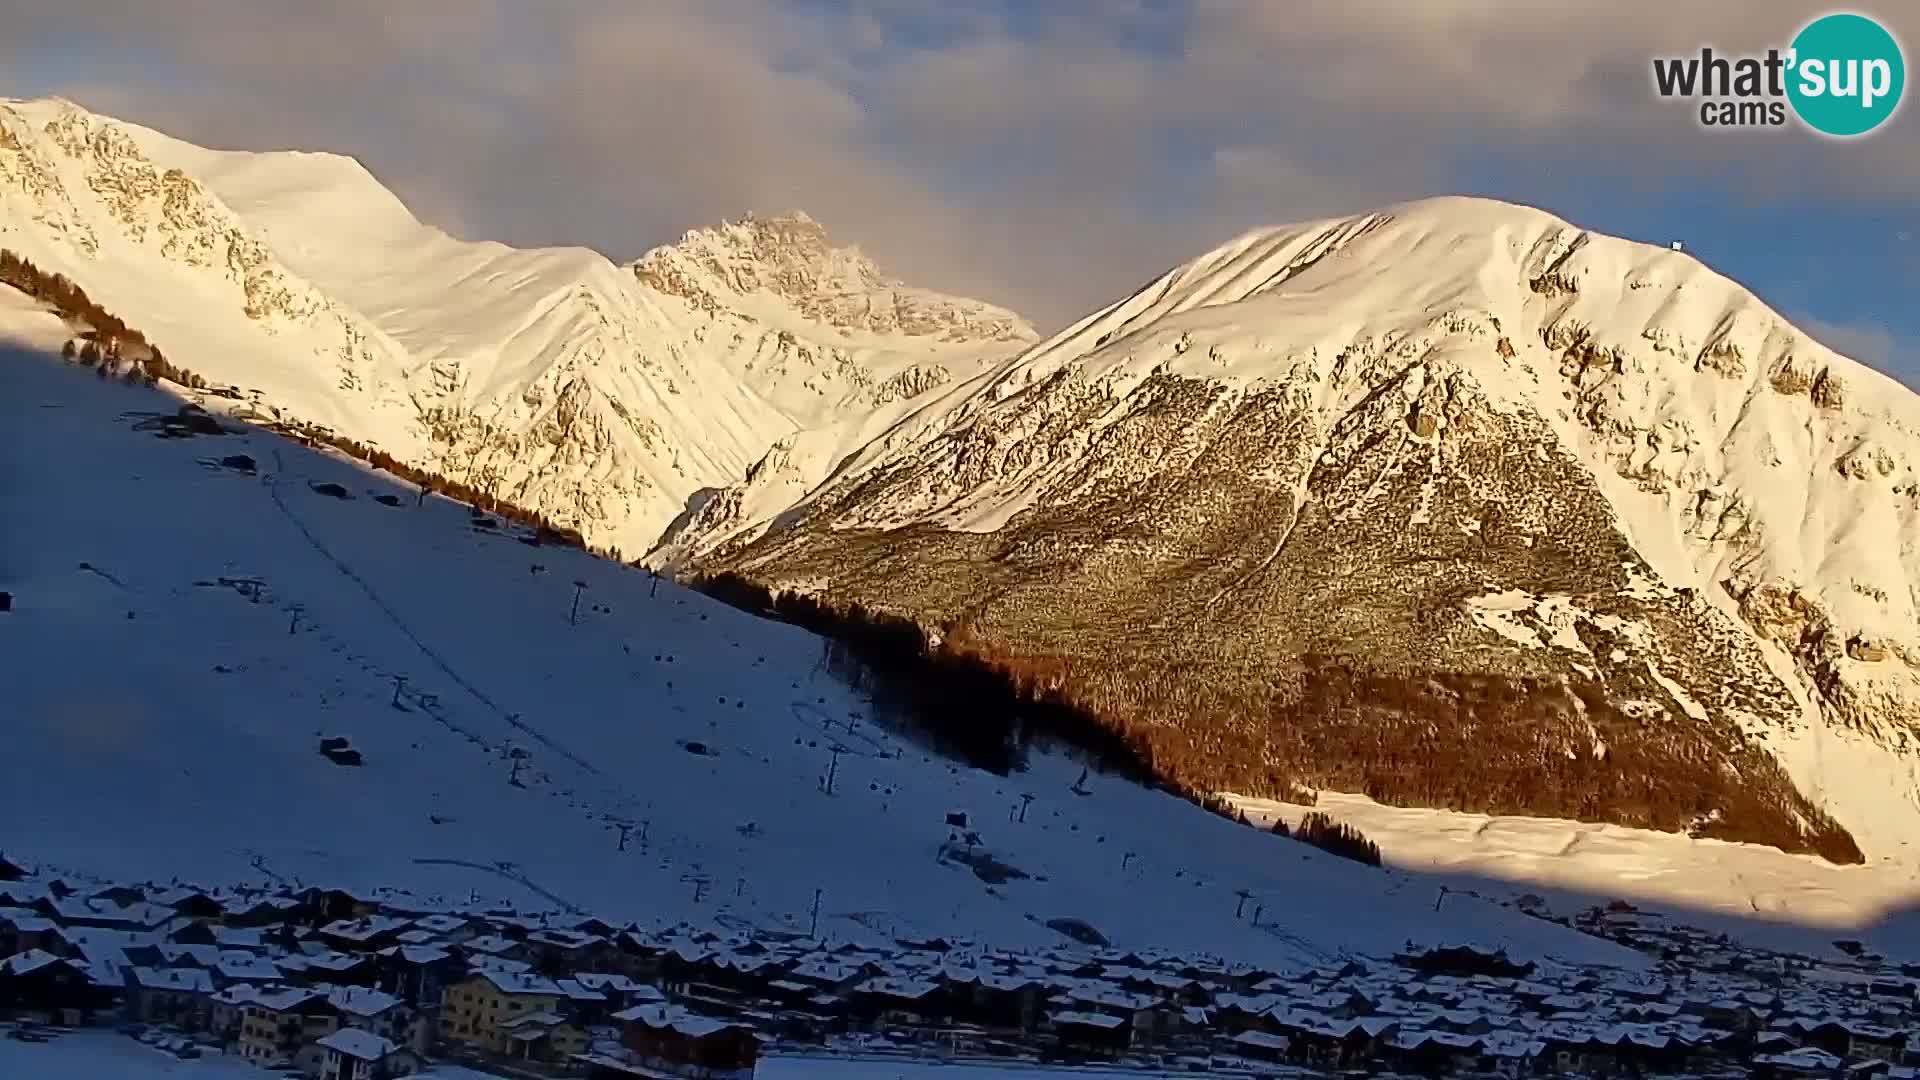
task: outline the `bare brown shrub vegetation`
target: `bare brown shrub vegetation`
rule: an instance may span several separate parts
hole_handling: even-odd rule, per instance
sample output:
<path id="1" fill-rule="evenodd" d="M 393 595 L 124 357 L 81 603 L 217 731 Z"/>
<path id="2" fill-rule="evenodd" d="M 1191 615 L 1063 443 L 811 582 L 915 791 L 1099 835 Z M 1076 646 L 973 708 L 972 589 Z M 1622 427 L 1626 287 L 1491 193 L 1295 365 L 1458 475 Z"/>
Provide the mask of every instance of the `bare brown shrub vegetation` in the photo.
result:
<path id="1" fill-rule="evenodd" d="M 1025 747 L 1039 742 L 1070 747 L 1107 770 L 1150 782 L 1232 817 L 1212 791 L 1286 799 L 1315 788 L 1361 793 L 1387 804 L 1616 823 L 1814 853 L 1841 864 L 1864 861 L 1851 835 L 1796 793 L 1772 757 L 1757 746 L 1735 750 L 1732 770 L 1709 732 L 1681 727 L 1654 732 L 1613 705 L 1603 686 L 1566 680 L 1440 671 L 1384 671 L 1357 657 L 1311 655 L 1299 658 L 1285 677 L 1241 678 L 1145 656 L 1082 657 L 1024 654 L 954 624 L 931 636 L 909 619 L 770 590 L 731 571 L 694 579 L 694 586 L 738 607 L 779 617 L 829 637 L 832 669 L 872 695 L 883 714 L 974 764 L 1003 771 L 1017 765 Z"/>

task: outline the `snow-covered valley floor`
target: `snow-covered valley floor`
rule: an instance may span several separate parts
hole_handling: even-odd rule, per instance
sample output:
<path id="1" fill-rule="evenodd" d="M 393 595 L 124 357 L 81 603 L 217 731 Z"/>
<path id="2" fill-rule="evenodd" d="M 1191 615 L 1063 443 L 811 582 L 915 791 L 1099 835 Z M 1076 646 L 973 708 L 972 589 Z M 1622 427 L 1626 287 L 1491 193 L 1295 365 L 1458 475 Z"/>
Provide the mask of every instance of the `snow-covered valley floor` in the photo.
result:
<path id="1" fill-rule="evenodd" d="M 1351 825 L 1379 845 L 1388 864 L 1489 896 L 1541 896 L 1554 911 L 1615 899 L 1683 915 L 1687 921 L 1775 947 L 1817 949 L 1838 936 L 1859 939 L 1891 957 L 1920 958 L 1920 863 L 1905 851 L 1858 866 L 1839 866 L 1811 856 L 1785 854 L 1777 849 L 1617 826 L 1537 818 L 1503 817 L 1384 805 L 1360 795 L 1321 791 L 1314 807 L 1239 797 L 1232 800 L 1255 823 L 1268 827 L 1276 818 L 1293 825 L 1315 810 Z"/>

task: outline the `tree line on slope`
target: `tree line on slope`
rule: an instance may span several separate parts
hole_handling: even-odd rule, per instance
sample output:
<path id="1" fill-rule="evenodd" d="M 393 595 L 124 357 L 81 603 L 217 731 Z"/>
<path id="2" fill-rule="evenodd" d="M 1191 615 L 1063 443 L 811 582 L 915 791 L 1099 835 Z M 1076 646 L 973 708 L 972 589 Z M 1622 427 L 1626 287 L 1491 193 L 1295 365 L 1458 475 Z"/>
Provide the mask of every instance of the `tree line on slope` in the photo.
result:
<path id="1" fill-rule="evenodd" d="M 871 699 L 876 720 L 948 756 L 1003 775 L 1022 766 L 1030 749 L 1038 748 L 1065 751 L 1108 774 L 1164 790 L 1238 824 L 1252 826 L 1245 814 L 1216 791 L 1237 789 L 1193 783 L 1194 769 L 1166 769 L 1156 757 L 1156 744 L 1117 730 L 1064 694 L 1044 665 L 1013 666 L 993 659 L 971 644 L 946 637 L 935 647 L 916 622 L 854 604 L 839 608 L 808 595 L 771 589 L 731 571 L 694 576 L 686 583 L 712 597 L 749 613 L 780 619 L 822 635 L 827 671 Z M 1380 850 L 1354 828 L 1315 812 L 1290 833 L 1281 821 L 1271 831 L 1368 865 L 1380 866 Z M 1291 797 L 1302 798 L 1299 788 L 1290 788 Z"/>
<path id="2" fill-rule="evenodd" d="M 1021 766 L 1032 743 L 1043 740 L 1070 747 L 1105 772 L 1150 785 L 1161 778 L 1150 760 L 1139 755 L 1133 745 L 1068 703 L 1032 685 L 1021 685 L 976 659 L 952 650 L 928 649 L 925 634 L 915 622 L 855 605 L 838 609 L 804 594 L 774 591 L 734 573 L 726 572 L 690 578 L 688 585 L 737 608 L 807 628 L 823 636 L 827 671 L 870 698 L 879 719 L 950 757 L 1003 775 Z"/>
<path id="3" fill-rule="evenodd" d="M 70 340 L 62 350 L 65 358 L 96 370 L 104 379 L 118 372 L 124 379 L 154 386 L 161 380 L 203 392 L 215 388 L 203 376 L 172 363 L 146 336 L 92 300 L 79 285 L 60 273 L 50 273 L 8 249 L 0 248 L 0 282 L 44 304 L 68 322 L 89 327 L 80 345 Z M 541 541 L 565 544 L 611 558 L 612 552 L 589 547 L 580 533 L 486 490 L 407 463 L 386 452 L 318 426 L 295 421 L 283 425 L 285 432 L 329 447 L 421 488 L 536 530 Z"/>
<path id="4" fill-rule="evenodd" d="M 1381 854 L 1377 845 L 1365 837 L 1359 830 L 1344 822 L 1337 822 L 1323 812 L 1316 811 L 1306 815 L 1295 829 L 1289 830 L 1283 819 L 1276 819 L 1271 828 L 1276 835 L 1291 837 L 1313 845 L 1331 853 L 1371 866 L 1381 866 Z"/>
<path id="5" fill-rule="evenodd" d="M 1149 653 L 1094 658 L 1020 657 L 996 642 L 982 642 L 979 652 L 1007 670 L 1041 670 L 1062 696 L 1142 745 L 1158 767 L 1192 786 L 1280 798 L 1299 787 L 1355 792 L 1390 805 L 1614 823 L 1816 854 L 1836 863 L 1860 863 L 1864 857 L 1848 831 L 1801 795 L 1766 749 L 1696 725 L 1657 726 L 1627 713 L 1600 683 L 1442 670 L 1382 670 L 1367 657 L 1297 656 L 1285 674 L 1179 669 Z"/>
<path id="6" fill-rule="evenodd" d="M 1223 677 L 1219 670 L 1188 670 L 1152 654 L 1092 658 L 1026 655 L 959 624 L 928 635 L 915 621 L 862 607 L 772 591 L 731 571 L 696 578 L 693 585 L 730 604 L 795 622 L 832 640 L 828 665 L 871 695 L 894 722 L 979 766 L 1005 770 L 1036 740 L 1067 745 L 1108 771 L 1147 781 L 1221 812 L 1206 793 L 1224 791 L 1295 802 L 1315 788 L 1360 793 L 1384 804 L 1613 823 L 1811 853 L 1845 865 L 1865 860 L 1846 829 L 1801 796 L 1764 748 L 1716 745 L 1711 734 L 1684 725 L 1658 730 L 1623 712 L 1600 685 L 1452 671 L 1382 671 L 1352 657 L 1300 656 L 1288 676 Z"/>

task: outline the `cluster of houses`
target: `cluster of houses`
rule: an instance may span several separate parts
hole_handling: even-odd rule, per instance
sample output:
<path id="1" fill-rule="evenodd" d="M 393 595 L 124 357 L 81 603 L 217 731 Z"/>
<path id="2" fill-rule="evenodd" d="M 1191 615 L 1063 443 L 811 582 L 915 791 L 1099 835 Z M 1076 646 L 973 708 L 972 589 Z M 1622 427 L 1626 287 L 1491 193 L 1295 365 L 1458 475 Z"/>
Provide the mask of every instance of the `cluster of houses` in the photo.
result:
<path id="1" fill-rule="evenodd" d="M 1920 1021 L 1914 1017 L 1920 974 L 1842 952 L 1823 960 L 1758 952 L 1632 911 L 1592 912 L 1585 929 L 1627 941 L 1663 959 L 1654 972 L 1517 965 L 1469 947 L 1416 949 L 1390 960 L 1330 959 L 1313 970 L 1281 973 L 1221 960 L 1088 948 L 1011 952 L 950 940 L 829 940 L 679 927 L 651 930 L 601 921 L 320 887 L 259 891 L 95 884 L 32 874 L 0 862 L 0 1009 L 71 1023 L 158 1024 L 268 1067 L 327 1080 L 389 1080 L 441 1059 L 518 1076 L 748 1078 L 764 1050 L 936 1053 L 957 1058 L 1032 1058 L 1261 1075 L 1301 1070 L 1440 1075 L 1640 1075 L 1920 1078 Z"/>
<path id="2" fill-rule="evenodd" d="M 751 1076 L 764 1038 L 745 1022 L 702 1016 L 674 1002 L 646 975 L 663 967 L 633 962 L 644 953 L 612 947 L 619 931 L 599 924 L 572 925 L 476 906 L 469 911 L 338 889 L 312 888 L 276 892 L 103 884 L 36 876 L 0 859 L 0 1016 L 75 1026 L 101 1024 L 193 1034 L 205 1044 L 270 1069 L 322 1080 L 390 1080 L 418 1072 L 434 1059 L 503 1067 L 509 1075 L 601 1072 L 723 1080 Z M 170 1039 L 195 1057 L 200 1046 Z"/>

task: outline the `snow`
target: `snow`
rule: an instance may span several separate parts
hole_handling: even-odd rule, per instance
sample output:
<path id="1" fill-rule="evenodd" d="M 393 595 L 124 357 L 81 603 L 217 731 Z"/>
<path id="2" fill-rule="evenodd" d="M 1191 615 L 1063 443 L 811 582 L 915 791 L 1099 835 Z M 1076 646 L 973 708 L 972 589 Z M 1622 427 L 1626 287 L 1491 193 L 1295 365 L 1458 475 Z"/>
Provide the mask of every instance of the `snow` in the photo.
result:
<path id="1" fill-rule="evenodd" d="M 318 1040 L 318 1045 L 362 1061 L 376 1062 L 398 1050 L 400 1045 L 379 1035 L 357 1028 L 347 1027 L 334 1032 Z"/>
<path id="2" fill-rule="evenodd" d="M 1920 702 L 1920 398 L 1890 378 L 1824 347 L 1691 255 L 1587 232 L 1543 211 L 1482 199 L 1440 197 L 1368 214 L 1255 230 L 1182 266 L 1027 351 L 896 412 L 793 435 L 747 480 L 713 500 L 731 509 L 678 538 L 667 559 L 679 562 L 782 526 L 891 529 L 919 522 L 986 533 L 1006 526 L 1063 477 L 1124 484 L 1153 474 L 1152 462 L 1087 460 L 1092 432 L 1050 443 L 1034 436 L 1045 417 L 1025 407 L 1054 378 L 1068 379 L 1075 392 L 1111 403 L 1095 425 L 1125 418 L 1138 389 L 1160 372 L 1220 386 L 1226 406 L 1259 389 L 1280 390 L 1317 411 L 1328 429 L 1386 390 L 1412 398 L 1444 376 L 1477 388 L 1493 406 L 1546 424 L 1552 436 L 1536 450 L 1567 453 L 1601 489 L 1621 533 L 1650 565 L 1635 591 L 1690 591 L 1748 637 L 1803 708 L 1797 725 L 1766 730 L 1735 705 L 1713 717 L 1763 739 L 1797 787 L 1845 826 L 1891 880 L 1920 873 Z M 1495 594 L 1468 600 L 1468 616 L 1513 644 L 1585 654 L 1573 619 L 1594 617 L 1572 598 Z M 1758 585 L 1800 596 L 1813 629 L 1824 625 L 1832 677 L 1820 691 L 1795 627 L 1775 641 L 1752 629 L 1731 596 Z M 1710 713 L 1654 662 L 1648 674 L 1695 718 Z M 1887 660 L 1849 659 L 1840 646 L 1858 637 L 1886 644 Z M 1821 921 L 1837 910 L 1811 880 L 1806 889 L 1763 890 L 1803 896 Z M 1606 361 L 1568 374 L 1568 348 L 1582 339 Z M 955 446 L 977 446 L 1011 464 L 1002 469 L 955 459 Z M 896 485 L 892 501 L 862 494 L 899 474 L 930 480 Z M 1694 900 L 1714 904 L 1723 876 L 1706 874 Z M 1860 915 L 1892 894 L 1891 886 L 1844 908 Z M 1376 434 L 1416 447 L 1395 409 L 1396 430 Z M 1647 628 L 1615 622 L 1609 628 L 1640 641 Z M 1574 291 L 1553 293 L 1549 270 L 1574 282 Z"/>
<path id="3" fill-rule="evenodd" d="M 40 1045 L 0 1037 L 0 1075 L 41 1080 L 257 1080 L 274 1075 L 235 1058 L 213 1053 L 193 1060 L 179 1060 L 171 1054 L 120 1035 L 101 1032 L 87 1032 L 61 1036 Z"/>
<path id="4" fill-rule="evenodd" d="M 605 546 L 643 553 L 699 490 L 733 482 L 780 437 L 865 402 L 891 378 L 910 368 L 969 373 L 1032 338 L 1032 329 L 1004 310 L 893 284 L 849 248 L 817 253 L 854 312 L 896 308 L 952 314 L 967 325 L 1006 326 L 1010 338 L 840 327 L 821 321 L 839 311 L 808 313 L 750 281 L 754 260 L 787 256 L 755 247 L 761 233 L 735 225 L 690 235 L 674 259 L 688 295 L 675 295 L 587 248 L 522 249 L 461 240 L 423 224 L 356 161 L 332 154 L 212 151 L 57 100 L 0 100 L 0 126 L 22 149 L 0 153 L 0 245 L 84 283 L 91 297 L 144 333 L 175 362 L 213 381 L 256 391 L 277 414 L 317 423 L 420 465 L 484 479 Z M 700 307 L 698 296 L 725 302 L 717 311 Z"/>
<path id="5" fill-rule="evenodd" d="M 62 320 L 29 298 L 14 290 L 0 287 L 0 345 L 49 354 L 57 353 L 73 335 L 73 330 Z"/>
<path id="6" fill-rule="evenodd" d="M 635 555 L 687 510 L 702 526 L 655 553 L 663 561 L 764 531 L 838 489 L 995 417 L 1061 371 L 1122 405 L 1156 371 L 1207 380 L 1238 394 L 1284 385 L 1334 417 L 1401 368 L 1408 394 L 1457 373 L 1504 407 L 1543 419 L 1593 477 L 1662 589 L 1683 586 L 1730 612 L 1729 585 L 1796 588 L 1831 618 L 1836 641 L 1866 636 L 1920 654 L 1920 399 L 1892 380 L 1823 347 L 1689 254 L 1588 233 L 1540 210 L 1452 197 L 1246 233 L 1040 343 L 1008 312 L 887 282 L 856 251 L 813 251 L 814 223 L 801 216 L 700 230 L 628 267 L 583 249 L 522 250 L 461 240 L 424 225 L 356 162 L 327 154 L 210 151 L 61 102 L 1 100 L 0 245 L 72 277 L 186 368 L 260 393 L 259 411 L 307 419 L 433 467 L 490 471 L 522 501 Z M 522 902 L 802 925 L 816 887 L 837 933 L 882 924 L 1048 941 L 1047 918 L 1086 915 L 1115 939 L 1301 959 L 1397 945 L 1410 927 L 1552 950 L 1590 947 L 1474 904 L 1436 920 L 1406 884 L 1272 844 L 1161 796 L 1110 783 L 1086 801 L 1059 797 L 1077 766 L 1046 758 L 1016 779 L 953 771 L 856 719 L 863 704 L 817 671 L 816 641 L 573 555 L 472 536 L 462 509 L 435 501 L 418 511 L 310 499 L 308 482 L 381 485 L 357 468 L 253 436 L 216 442 L 263 462 L 258 483 L 202 468 L 211 440 L 159 444 L 111 418 L 169 402 L 5 358 L 10 435 L 48 467 L 5 477 L 0 517 L 47 523 L 6 541 L 0 576 L 17 597 L 0 661 L 37 768 L 0 765 L 0 807 L 36 856 L 137 876 L 295 876 L 442 891 L 506 890 Z M 1342 805 L 1401 864 L 1649 892 L 1670 902 L 1856 926 L 1920 892 L 1920 740 L 1894 720 L 1920 718 L 1920 673 L 1907 661 L 1837 662 L 1866 715 L 1828 716 L 1793 658 L 1767 643 L 1767 661 L 1804 699 L 1803 724 L 1766 736 L 1791 777 L 1857 837 L 1875 861 L 1861 869 L 1629 830 Z M 992 893 L 936 859 L 943 807 L 1011 802 L 1016 788 L 1037 793 L 1038 824 L 989 839 L 1034 878 Z M 869 506 L 858 523 L 997 530 L 1026 510 L 1067 458 L 1048 458 L 926 505 Z M 1516 644 L 1579 651 L 1573 598 L 1494 595 L 1469 601 L 1472 617 Z M 56 352 L 72 330 L 19 295 L 0 289 L 0 344 Z M 1570 411 L 1560 345 L 1578 329 L 1612 356 L 1584 417 Z M 1273 896 L 1288 928 L 1254 930 L 1221 914 L 1238 887 Z M 924 311 L 988 329 L 975 336 L 872 328 L 887 311 Z M 946 384 L 881 402 L 874 387 L 922 364 L 952 375 Z M 555 617 L 574 578 L 614 611 L 573 627 Z M 349 733 L 369 765 L 347 771 L 312 752 L 318 733 Z M 835 740 L 850 749 L 839 796 L 817 794 L 820 759 Z M 1846 387 L 1838 405 L 1776 388 L 1785 372 Z M 194 582 L 255 575 L 268 583 L 260 605 Z M 820 281 L 811 300 L 773 287 L 787 259 Z M 649 825 L 647 845 L 615 852 L 615 821 Z M 1579 285 L 1559 296 L 1526 287 L 1551 268 Z M 528 787 L 508 786 L 514 747 L 530 752 Z M 1342 926 L 1355 903 L 1379 907 L 1379 926 Z M 1650 672 L 1690 713 L 1705 710 L 1655 667 Z"/>
<path id="7" fill-rule="evenodd" d="M 6 533 L 0 577 L 15 606 L 0 622 L 0 676 L 9 688 L 11 752 L 0 763 L 0 810 L 11 856 L 130 880 L 299 881 L 463 899 L 474 891 L 542 910 L 565 904 L 611 919 L 806 929 L 816 888 L 821 890 L 821 935 L 840 940 L 896 933 L 959 936 L 1009 946 L 1067 944 L 1046 921 L 1085 918 L 1118 945 L 1221 955 L 1291 970 L 1346 952 L 1384 955 L 1413 940 L 1479 941 L 1527 955 L 1639 967 L 1636 954 L 1486 904 L 1462 903 L 1435 918 L 1419 885 L 1227 822 L 1170 796 L 1098 776 L 1076 797 L 1077 762 L 1040 756 L 1028 772 L 1004 778 L 948 764 L 876 726 L 861 699 L 820 670 L 821 641 L 794 628 L 763 621 L 615 564 L 470 528 L 467 508 L 435 499 L 390 508 L 365 496 L 392 483 L 340 459 L 258 433 L 166 441 L 132 429 L 128 413 L 173 409 L 167 394 L 105 381 L 51 358 L 0 357 L 0 400 L 9 436 L 37 449 L 41 464 L 0 486 L 0 518 L 36 524 Z M 986 845 L 1032 877 L 991 888 L 939 856 L 954 806 L 975 808 Z M 320 736 L 345 733 L 366 757 L 361 768 L 340 767 L 316 752 Z M 1238 889 L 1266 902 L 1260 928 L 1234 916 Z M 257 477 L 217 468 L 220 457 L 243 452 L 260 463 Z M 1027 792 L 1036 796 L 1023 825 L 995 819 Z M 829 748 L 843 747 L 834 794 L 821 792 Z M 587 582 L 577 627 L 567 620 L 575 580 Z M 17 335 L 45 331 L 34 317 L 11 318 Z M 314 493 L 317 482 L 342 484 L 350 501 Z M 257 603 L 224 579 L 261 581 Z M 617 821 L 635 826 L 627 850 L 619 851 Z"/>
<path id="8" fill-rule="evenodd" d="M 485 978 L 504 994 L 562 995 L 563 991 L 555 981 L 538 975 L 528 974 L 509 974 L 495 971 L 481 973 L 481 977 Z"/>
<path id="9" fill-rule="evenodd" d="M 1446 363 L 1466 371 L 1495 398 L 1557 420 L 1564 407 L 1558 355 L 1542 338 L 1557 327 L 1588 326 L 1602 346 L 1620 348 L 1635 379 L 1619 378 L 1615 416 L 1644 430 L 1671 430 L 1690 438 L 1670 464 L 1682 486 L 1658 497 L 1634 489 L 1603 457 L 1610 450 L 1595 433 L 1570 421 L 1558 422 L 1565 443 L 1590 457 L 1630 536 L 1672 584 L 1705 584 L 1732 571 L 1799 581 L 1835 611 L 1849 629 L 1920 643 L 1911 583 L 1920 577 L 1920 507 L 1893 492 L 1920 468 L 1920 400 L 1894 380 L 1825 348 L 1789 326 L 1749 292 L 1689 257 L 1647 245 L 1586 233 L 1544 212 L 1489 200 L 1441 197 L 1363 215 L 1254 231 L 1171 272 L 1138 293 L 927 402 L 840 472 L 869 470 L 1069 366 L 1119 400 L 1149 374 L 1160 370 L 1240 387 L 1298 379 L 1302 364 L 1326 369 L 1357 342 L 1393 342 L 1392 355 L 1425 358 L 1410 388 Z M 1684 515 L 1696 492 L 1710 487 L 1739 497 L 1762 540 L 1757 553 L 1687 535 Z M 1022 509 L 1030 475 L 1003 477 L 943 513 L 990 532 Z M 1769 385 L 1774 369 L 1790 360 L 1810 373 L 1828 369 L 1848 385 L 1848 405 L 1829 413 Z M 1529 275 L 1545 269 L 1546 255 L 1576 235 L 1580 293 L 1553 303 L 1525 288 Z M 1661 352 L 1652 340 L 1671 338 L 1700 351 L 1719 341 L 1743 349 L 1743 375 L 1730 379 Z M 1844 453 L 1860 445 L 1886 448 L 1893 472 L 1886 483 L 1845 483 L 1833 467 Z M 1518 351 L 1510 362 L 1494 355 L 1495 323 Z M 1761 444 L 1790 442 L 1794 457 L 1773 463 Z M 1883 601 L 1857 591 L 1856 582 L 1883 590 Z"/>
<path id="10" fill-rule="evenodd" d="M 1036 1080 L 1045 1076 L 1063 1080 L 1119 1080 L 1174 1074 L 1092 1067 L 1050 1067 L 1015 1063 L 953 1062 L 886 1057 L 882 1058 L 801 1057 L 776 1055 L 761 1057 L 755 1073 L 755 1080 L 824 1080 L 830 1078 L 849 1080 Z"/>
<path id="11" fill-rule="evenodd" d="M 614 1019 L 626 1022 L 637 1022 L 651 1029 L 671 1031 L 693 1038 L 704 1038 L 740 1025 L 700 1014 L 678 1006 L 658 1004 L 637 1006 L 614 1014 Z"/>
<path id="12" fill-rule="evenodd" d="M 1050 1017 L 1055 1024 L 1063 1025 L 1088 1026 L 1109 1029 L 1115 1029 L 1127 1023 L 1124 1018 L 1103 1014 L 1074 1011 L 1051 1012 Z"/>
<path id="13" fill-rule="evenodd" d="M 1387 864 L 1426 875 L 1432 882 L 1512 901 L 1527 894 L 1544 895 L 1551 909 L 1570 916 L 1574 905 L 1591 906 L 1622 898 L 1648 909 L 1675 912 L 1686 920 L 1768 947 L 1820 949 L 1840 930 L 1892 956 L 1920 960 L 1920 940 L 1909 920 L 1888 920 L 1911 909 L 1920 882 L 1909 853 L 1861 866 L 1838 866 L 1812 856 L 1789 855 L 1773 848 L 1608 825 L 1386 806 L 1361 795 L 1322 791 L 1312 806 L 1238 797 L 1231 800 L 1257 824 L 1269 825 L 1277 818 L 1295 826 L 1310 811 L 1353 825 L 1379 846 Z"/>
<path id="14" fill-rule="evenodd" d="M 376 1017 L 402 1004 L 399 998 L 381 991 L 363 987 L 342 986 L 330 988 L 327 993 L 331 1006 L 341 1012 L 365 1018 Z"/>
<path id="15" fill-rule="evenodd" d="M 193 1060 L 183 1060 L 123 1036 L 101 1032 L 80 1032 L 37 1045 L 0 1038 L 0 1075 L 38 1080 L 242 1080 L 256 1080 L 277 1075 L 233 1057 L 212 1052 Z M 760 1080 L 1035 1080 L 1050 1077 L 1060 1080 L 1137 1080 L 1160 1073 L 1089 1067 L 1064 1068 L 1021 1064 L 928 1060 L 902 1056 L 849 1057 L 764 1055 L 754 1074 Z M 421 1080 L 500 1080 L 497 1074 L 452 1065 L 435 1064 L 415 1075 Z"/>
<path id="16" fill-rule="evenodd" d="M 210 972 L 196 968 L 168 969 L 156 969 L 144 967 L 135 967 L 130 970 L 140 985 L 147 988 L 184 991 L 210 994 L 215 989 Z"/>
<path id="17" fill-rule="evenodd" d="M 13 975 L 24 975 L 45 967 L 50 964 L 62 963 L 62 958 L 40 949 L 32 949 L 0 960 L 0 968 Z"/>

